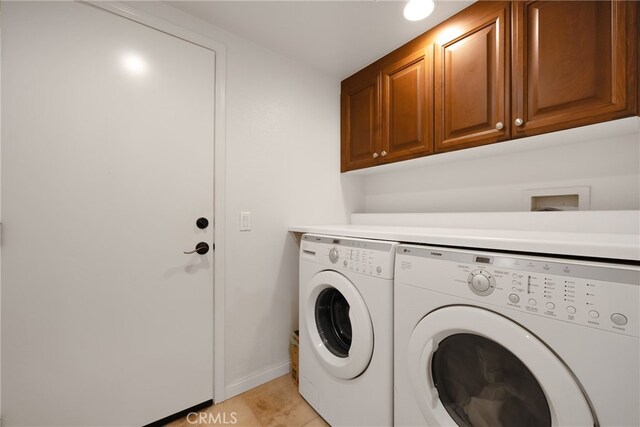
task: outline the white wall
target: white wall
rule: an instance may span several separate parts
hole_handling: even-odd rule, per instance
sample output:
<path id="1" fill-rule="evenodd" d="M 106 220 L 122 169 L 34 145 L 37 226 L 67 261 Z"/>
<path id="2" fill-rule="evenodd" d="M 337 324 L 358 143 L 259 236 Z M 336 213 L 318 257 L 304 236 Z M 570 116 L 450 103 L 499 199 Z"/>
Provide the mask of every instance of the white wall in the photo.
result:
<path id="1" fill-rule="evenodd" d="M 339 98 L 340 84 L 338 80 L 187 15 L 168 5 L 154 2 L 129 2 L 127 4 L 225 44 L 227 48 L 226 122 L 226 202 L 226 310 L 225 345 L 227 396 L 237 393 L 288 370 L 288 343 L 291 330 L 297 327 L 298 245 L 286 230 L 293 223 L 347 223 L 350 213 L 364 209 L 361 177 L 342 177 L 339 172 Z M 239 232 L 239 211 L 251 211 L 253 231 Z"/>
<path id="2" fill-rule="evenodd" d="M 522 190 L 580 186 L 589 186 L 591 190 L 590 210 L 613 210 L 640 209 L 640 134 L 636 127 L 631 133 L 585 141 L 584 128 L 557 133 L 554 138 L 567 138 L 571 144 L 566 141 L 556 141 L 552 144 L 545 143 L 542 149 L 531 149 L 531 145 L 544 137 L 531 137 L 526 150 L 510 150 L 506 153 L 499 153 L 495 146 L 480 147 L 472 150 L 494 150 L 494 154 L 475 158 L 467 155 L 465 159 L 448 162 L 436 162 L 421 167 L 365 176 L 365 198 L 366 212 L 374 213 L 391 212 L 468 212 L 519 211 L 524 210 Z M 595 131 L 601 130 L 603 125 L 596 125 Z M 633 119 L 623 119 L 626 125 Z M 512 144 L 516 141 L 498 144 Z M 611 123 L 605 125 L 610 129 Z"/>

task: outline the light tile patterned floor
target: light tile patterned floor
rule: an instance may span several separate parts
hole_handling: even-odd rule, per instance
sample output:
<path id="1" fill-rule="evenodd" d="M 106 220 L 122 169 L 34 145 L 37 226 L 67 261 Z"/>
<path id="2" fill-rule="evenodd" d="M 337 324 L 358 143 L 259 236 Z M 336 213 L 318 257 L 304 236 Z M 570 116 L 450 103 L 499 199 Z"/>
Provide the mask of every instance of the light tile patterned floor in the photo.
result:
<path id="1" fill-rule="evenodd" d="M 327 427 L 328 425 L 299 394 L 296 385 L 292 383 L 288 374 L 226 401 L 201 411 L 197 416 L 191 415 L 176 421 L 167 426 L 172 427 L 197 427 L 227 425 L 246 427 Z M 237 422 L 233 423 L 234 418 Z"/>

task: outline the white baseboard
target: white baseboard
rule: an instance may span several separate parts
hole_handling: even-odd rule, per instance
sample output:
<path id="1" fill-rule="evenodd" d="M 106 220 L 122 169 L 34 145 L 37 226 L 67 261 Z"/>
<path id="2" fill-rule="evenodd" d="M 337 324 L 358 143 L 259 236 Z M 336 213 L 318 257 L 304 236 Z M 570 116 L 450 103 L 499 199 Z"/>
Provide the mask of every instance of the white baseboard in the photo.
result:
<path id="1" fill-rule="evenodd" d="M 226 386 L 226 391 L 225 398 L 228 399 L 254 388 L 290 372 L 290 362 L 289 360 L 273 365 L 272 365 L 261 370 L 243 377 Z"/>

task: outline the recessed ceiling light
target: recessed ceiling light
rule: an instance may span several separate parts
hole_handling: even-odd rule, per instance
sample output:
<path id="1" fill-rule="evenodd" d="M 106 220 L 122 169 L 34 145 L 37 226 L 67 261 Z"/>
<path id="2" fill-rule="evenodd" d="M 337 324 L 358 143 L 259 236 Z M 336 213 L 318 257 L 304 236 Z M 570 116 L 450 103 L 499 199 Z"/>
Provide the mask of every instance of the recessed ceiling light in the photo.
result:
<path id="1" fill-rule="evenodd" d="M 407 20 L 412 21 L 418 21 L 424 19 L 431 14 L 434 8 L 434 0 L 410 0 L 407 4 L 404 9 L 404 16 Z"/>
<path id="2" fill-rule="evenodd" d="M 126 70 L 131 74 L 137 76 L 141 76 L 147 73 L 147 63 L 142 56 L 136 53 L 132 52 L 128 52 L 123 54 L 121 58 L 121 63 L 125 70 Z"/>

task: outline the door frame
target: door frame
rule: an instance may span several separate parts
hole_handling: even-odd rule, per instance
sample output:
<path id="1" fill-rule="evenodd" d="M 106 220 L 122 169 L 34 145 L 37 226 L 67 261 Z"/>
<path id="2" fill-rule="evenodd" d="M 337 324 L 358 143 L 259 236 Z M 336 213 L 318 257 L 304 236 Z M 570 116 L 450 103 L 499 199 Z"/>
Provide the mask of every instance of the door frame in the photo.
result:
<path id="1" fill-rule="evenodd" d="M 225 130 L 226 116 L 225 112 L 226 74 L 226 46 L 217 41 L 193 32 L 155 16 L 118 2 L 109 2 L 90 0 L 75 0 L 80 3 L 95 7 L 157 30 L 212 51 L 215 56 L 214 142 L 214 237 L 216 246 L 214 257 L 213 309 L 214 313 L 213 338 L 213 386 L 214 394 L 212 398 L 216 404 L 226 400 L 225 358 L 224 348 L 225 278 L 225 217 L 226 195 L 226 135 Z"/>

